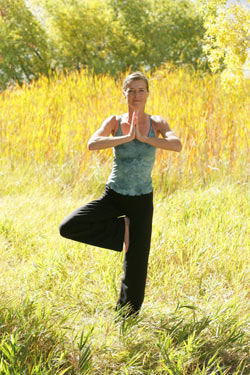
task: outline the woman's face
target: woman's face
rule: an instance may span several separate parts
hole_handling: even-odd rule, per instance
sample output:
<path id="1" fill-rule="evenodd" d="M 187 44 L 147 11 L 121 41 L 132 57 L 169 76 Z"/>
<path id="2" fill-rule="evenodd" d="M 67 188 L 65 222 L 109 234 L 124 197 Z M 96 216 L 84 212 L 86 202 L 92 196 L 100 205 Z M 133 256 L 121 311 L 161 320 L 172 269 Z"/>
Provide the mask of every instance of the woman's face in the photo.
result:
<path id="1" fill-rule="evenodd" d="M 147 99 L 149 94 L 146 87 L 146 82 L 143 80 L 138 80 L 134 81 L 131 81 L 125 91 L 123 91 L 123 94 L 126 99 L 128 106 L 131 110 L 135 110 L 144 109 L 146 104 Z"/>

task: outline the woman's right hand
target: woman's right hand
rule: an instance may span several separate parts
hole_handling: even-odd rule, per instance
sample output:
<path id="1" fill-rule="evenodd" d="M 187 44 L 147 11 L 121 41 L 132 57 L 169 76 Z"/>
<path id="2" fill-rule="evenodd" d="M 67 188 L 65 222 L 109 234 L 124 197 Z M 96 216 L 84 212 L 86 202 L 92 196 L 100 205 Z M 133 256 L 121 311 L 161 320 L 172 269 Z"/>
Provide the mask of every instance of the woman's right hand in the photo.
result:
<path id="1" fill-rule="evenodd" d="M 125 143 L 130 142 L 135 139 L 136 135 L 135 129 L 137 118 L 137 114 L 133 113 L 131 124 L 127 123 L 129 131 L 126 135 L 114 136 L 110 137 L 110 135 L 114 135 L 114 130 L 117 129 L 118 119 L 117 121 L 117 116 L 113 115 L 108 118 L 103 122 L 101 127 L 94 133 L 88 142 L 88 150 L 99 150 L 113 147 L 118 146 Z"/>
<path id="2" fill-rule="evenodd" d="M 132 120 L 130 125 L 130 129 L 128 135 L 130 139 L 130 141 L 134 140 L 136 136 L 136 129 L 135 131 L 137 120 L 137 114 L 134 110 L 132 117 Z"/>

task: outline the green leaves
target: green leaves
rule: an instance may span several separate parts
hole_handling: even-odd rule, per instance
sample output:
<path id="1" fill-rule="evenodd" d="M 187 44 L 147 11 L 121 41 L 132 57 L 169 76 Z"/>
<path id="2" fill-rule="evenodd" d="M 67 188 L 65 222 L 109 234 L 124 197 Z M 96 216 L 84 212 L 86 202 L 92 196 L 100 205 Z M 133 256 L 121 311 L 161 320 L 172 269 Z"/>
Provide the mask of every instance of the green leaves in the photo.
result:
<path id="1" fill-rule="evenodd" d="M 85 337 L 82 333 L 79 339 L 75 338 L 79 343 L 75 346 L 70 353 L 62 327 L 67 319 L 61 318 L 56 315 L 52 316 L 50 311 L 43 308 L 39 311 L 41 307 L 38 303 L 33 303 L 27 298 L 14 307 L 6 301 L 1 302 L 5 305 L 0 310 L 0 373 L 3 375 L 58 375 L 89 374 L 92 368 L 91 353 L 89 342 L 93 329 L 90 329 Z"/>
<path id="2" fill-rule="evenodd" d="M 86 68 L 96 74 L 110 73 L 116 76 L 122 71 L 140 69 L 151 70 L 167 62 L 177 65 L 190 65 L 199 69 L 208 69 L 208 64 L 212 72 L 222 71 L 223 82 L 238 83 L 244 76 L 244 72 L 250 69 L 250 10 L 239 5 L 228 5 L 225 0 L 199 0 L 197 4 L 190 0 L 173 1 L 169 0 L 94 0 L 90 1 L 82 0 L 29 0 L 33 5 L 32 12 L 24 0 L 2 0 L 0 7 L 0 89 L 4 89 L 9 84 L 28 82 L 42 75 L 50 76 L 56 69 L 65 72 Z"/>
<path id="3" fill-rule="evenodd" d="M 40 24 L 28 8 L 23 0 L 4 0 L 1 2 L 0 13 L 0 89 L 5 88 L 8 83 L 17 82 L 20 84 L 24 81 L 29 81 L 37 77 L 41 74 L 49 75 L 49 65 L 48 56 L 49 44 L 45 33 Z"/>
<path id="4" fill-rule="evenodd" d="M 208 57 L 208 62 L 213 73 L 223 69 L 222 78 L 227 88 L 239 88 L 240 81 L 244 78 L 245 72 L 250 71 L 250 57 L 249 53 L 250 45 L 250 11 L 249 9 L 238 4 L 233 4 L 229 5 L 224 1 L 211 0 L 207 2 L 202 2 L 202 9 L 205 19 L 206 35 L 204 43 L 204 50 Z"/>
<path id="5" fill-rule="evenodd" d="M 103 62 L 103 53 L 104 39 L 106 34 L 107 22 L 105 15 L 105 8 L 101 13 L 100 2 L 91 2 L 90 5 L 81 0 L 65 2 L 61 1 L 52 2 L 46 1 L 45 6 L 47 23 L 49 32 L 49 36 L 55 45 L 55 51 L 54 58 L 56 62 L 56 66 L 65 69 L 73 70 L 75 69 L 79 70 L 84 67 L 88 66 L 98 70 Z"/>
<path id="6" fill-rule="evenodd" d="M 123 70 L 130 66 L 133 70 L 141 67 L 152 68 L 159 66 L 165 62 L 170 61 L 176 64 L 191 64 L 196 66 L 198 60 L 202 54 L 201 42 L 204 32 L 202 17 L 197 13 L 193 4 L 188 1 L 176 1 L 178 2 L 158 0 L 150 1 L 129 0 L 125 2 L 120 0 L 110 0 L 109 4 L 112 6 L 114 19 L 117 23 L 118 30 L 122 30 L 116 52 L 113 50 L 115 61 L 119 61 L 119 57 L 123 56 L 121 68 Z M 114 31 L 114 39 L 120 34 Z"/>
<path id="7" fill-rule="evenodd" d="M 24 0 L 3 0 L 0 9 L 0 62 L 1 84 L 0 88 L 5 88 L 7 84 L 16 82 L 20 84 L 24 81 L 28 82 L 42 74 L 49 76 L 51 72 L 57 69 L 65 71 L 80 70 L 87 67 L 91 71 L 98 74 L 110 72 L 113 76 L 130 68 L 134 70 L 141 67 L 151 69 L 169 61 L 179 64 L 191 64 L 197 67 L 197 62 L 203 54 L 201 44 L 204 32 L 202 17 L 197 13 L 192 2 L 188 0 L 175 1 L 155 0 L 111 0 L 107 1 L 101 0 L 90 1 L 80 0 L 72 0 L 68 1 L 60 0 L 33 0 L 33 14 L 27 6 Z"/>

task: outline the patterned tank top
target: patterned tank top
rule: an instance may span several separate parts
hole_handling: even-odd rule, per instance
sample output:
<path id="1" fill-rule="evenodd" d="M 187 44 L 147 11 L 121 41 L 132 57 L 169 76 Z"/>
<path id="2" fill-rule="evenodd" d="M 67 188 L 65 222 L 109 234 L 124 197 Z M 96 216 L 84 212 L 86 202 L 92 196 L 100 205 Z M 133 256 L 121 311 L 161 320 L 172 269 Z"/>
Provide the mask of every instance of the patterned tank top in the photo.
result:
<path id="1" fill-rule="evenodd" d="M 120 194 L 133 196 L 151 193 L 153 191 L 151 173 L 154 165 L 156 148 L 150 145 L 141 142 L 136 139 L 130 142 L 113 147 L 113 153 L 114 157 L 113 162 L 113 168 L 106 184 L 112 189 Z M 152 119 L 150 116 L 150 129 L 147 137 L 155 137 L 152 125 Z M 123 136 L 119 119 L 119 125 L 115 136 Z"/>

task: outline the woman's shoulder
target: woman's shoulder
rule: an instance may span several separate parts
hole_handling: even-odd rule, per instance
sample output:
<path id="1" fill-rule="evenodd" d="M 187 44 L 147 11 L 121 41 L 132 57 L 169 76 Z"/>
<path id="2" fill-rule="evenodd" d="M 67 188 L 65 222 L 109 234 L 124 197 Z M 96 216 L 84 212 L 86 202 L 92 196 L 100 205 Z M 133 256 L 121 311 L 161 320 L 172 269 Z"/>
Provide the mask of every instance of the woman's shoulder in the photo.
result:
<path id="1" fill-rule="evenodd" d="M 159 130 L 159 131 L 163 128 L 169 128 L 169 124 L 168 123 L 162 116 L 156 115 L 151 115 L 152 123 L 155 129 L 155 130 Z"/>
<path id="2" fill-rule="evenodd" d="M 123 122 L 126 114 L 123 114 L 119 115 L 112 115 L 107 118 L 104 120 L 104 124 L 108 127 L 113 135 L 117 132 L 119 125 L 119 123 Z"/>
<path id="3" fill-rule="evenodd" d="M 115 115 L 111 115 L 105 119 L 104 122 L 107 123 L 114 123 L 118 121 L 118 117 L 120 116 Z"/>
<path id="4" fill-rule="evenodd" d="M 118 116 L 116 115 L 110 115 L 110 116 L 106 118 L 103 122 L 102 126 L 112 128 L 110 129 L 114 129 L 119 120 L 118 121 Z"/>
<path id="5" fill-rule="evenodd" d="M 114 122 L 114 135 L 118 130 L 119 124 L 121 124 L 125 122 L 127 123 L 128 114 L 126 113 L 122 113 L 124 114 L 116 115 L 115 115 L 112 121 Z"/>
<path id="6" fill-rule="evenodd" d="M 127 113 L 123 113 L 125 114 L 113 115 L 112 115 L 107 118 L 106 118 L 105 122 L 115 123 L 122 122 L 127 119 L 128 115 Z"/>
<path id="7" fill-rule="evenodd" d="M 166 120 L 162 117 L 159 115 L 152 115 L 150 116 L 152 120 L 155 124 L 158 124 L 163 122 L 166 122 Z"/>
<path id="8" fill-rule="evenodd" d="M 128 120 L 128 113 L 122 113 L 124 114 L 117 115 L 118 122 L 119 120 L 121 123 L 126 122 L 127 124 Z"/>

